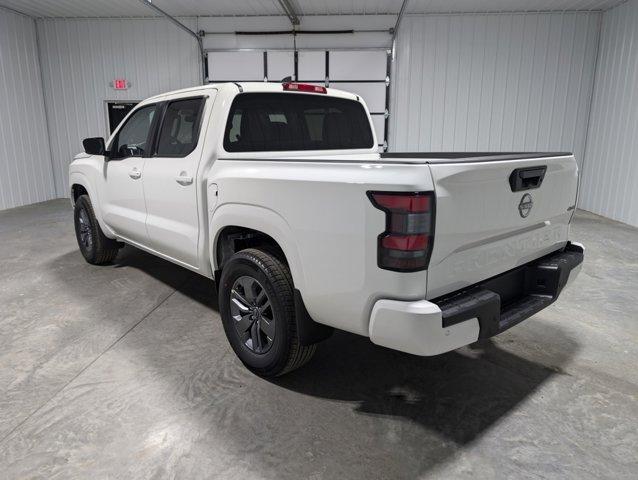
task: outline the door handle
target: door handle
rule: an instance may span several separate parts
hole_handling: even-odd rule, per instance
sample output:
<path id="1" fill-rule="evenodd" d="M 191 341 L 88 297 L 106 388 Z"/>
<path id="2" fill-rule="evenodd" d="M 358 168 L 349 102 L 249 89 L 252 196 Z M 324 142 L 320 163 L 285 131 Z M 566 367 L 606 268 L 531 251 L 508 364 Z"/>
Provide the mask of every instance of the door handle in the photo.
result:
<path id="1" fill-rule="evenodd" d="M 136 168 L 135 168 L 129 172 L 129 174 L 130 178 L 135 179 L 139 179 L 141 176 L 141 172 Z"/>
<path id="2" fill-rule="evenodd" d="M 186 172 L 181 172 L 179 176 L 175 177 L 176 182 L 184 186 L 189 185 L 193 183 L 193 177 L 186 174 Z"/>

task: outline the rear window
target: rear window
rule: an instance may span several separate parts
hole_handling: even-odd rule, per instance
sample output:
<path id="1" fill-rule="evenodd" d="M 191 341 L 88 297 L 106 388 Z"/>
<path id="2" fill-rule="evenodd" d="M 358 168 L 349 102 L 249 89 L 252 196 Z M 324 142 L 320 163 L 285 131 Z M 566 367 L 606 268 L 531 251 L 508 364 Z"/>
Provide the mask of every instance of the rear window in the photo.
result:
<path id="1" fill-rule="evenodd" d="M 372 148 L 373 144 L 372 132 L 365 110 L 360 102 L 335 97 L 286 93 L 245 93 L 237 96 L 232 104 L 225 132 L 224 149 L 229 152 L 315 150 Z"/>

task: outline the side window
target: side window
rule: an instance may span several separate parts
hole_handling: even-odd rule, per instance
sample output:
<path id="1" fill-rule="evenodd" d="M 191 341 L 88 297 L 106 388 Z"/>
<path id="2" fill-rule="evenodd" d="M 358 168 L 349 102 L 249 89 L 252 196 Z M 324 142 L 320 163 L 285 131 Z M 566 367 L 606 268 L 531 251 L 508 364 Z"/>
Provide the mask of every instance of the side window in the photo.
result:
<path id="1" fill-rule="evenodd" d="M 133 156 L 143 156 L 147 149 L 147 143 L 151 126 L 156 113 L 156 105 L 150 105 L 141 108 L 132 114 L 119 131 L 110 148 L 112 158 L 123 158 Z"/>
<path id="2" fill-rule="evenodd" d="M 206 99 L 200 98 L 173 101 L 167 105 L 160 132 L 156 154 L 158 156 L 179 157 L 183 157 L 191 153 L 197 145 L 199 133 L 199 127 L 204 103 Z"/>

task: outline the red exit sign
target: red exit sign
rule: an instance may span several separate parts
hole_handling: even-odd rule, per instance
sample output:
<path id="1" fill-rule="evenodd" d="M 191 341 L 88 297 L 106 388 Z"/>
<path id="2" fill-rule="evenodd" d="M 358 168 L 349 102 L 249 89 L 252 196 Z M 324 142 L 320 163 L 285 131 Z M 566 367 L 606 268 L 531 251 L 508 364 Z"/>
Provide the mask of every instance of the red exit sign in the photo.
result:
<path id="1" fill-rule="evenodd" d="M 124 79 L 117 79 L 113 80 L 113 88 L 116 90 L 127 90 L 128 86 L 128 82 Z"/>

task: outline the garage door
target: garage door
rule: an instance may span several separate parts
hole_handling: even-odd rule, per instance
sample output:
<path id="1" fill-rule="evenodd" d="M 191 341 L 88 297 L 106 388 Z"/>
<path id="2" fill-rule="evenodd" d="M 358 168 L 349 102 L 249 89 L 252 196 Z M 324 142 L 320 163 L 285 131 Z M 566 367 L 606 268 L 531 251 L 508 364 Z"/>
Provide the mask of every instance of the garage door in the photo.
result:
<path id="1" fill-rule="evenodd" d="M 389 51 L 384 49 L 368 49 L 360 50 L 268 50 L 208 51 L 209 78 L 211 82 L 238 81 L 259 81 L 280 82 L 288 76 L 301 82 L 325 85 L 355 93 L 364 99 L 370 110 L 380 148 L 387 149 L 387 140 L 389 81 Z"/>

